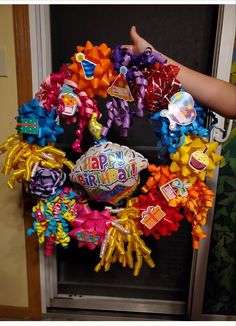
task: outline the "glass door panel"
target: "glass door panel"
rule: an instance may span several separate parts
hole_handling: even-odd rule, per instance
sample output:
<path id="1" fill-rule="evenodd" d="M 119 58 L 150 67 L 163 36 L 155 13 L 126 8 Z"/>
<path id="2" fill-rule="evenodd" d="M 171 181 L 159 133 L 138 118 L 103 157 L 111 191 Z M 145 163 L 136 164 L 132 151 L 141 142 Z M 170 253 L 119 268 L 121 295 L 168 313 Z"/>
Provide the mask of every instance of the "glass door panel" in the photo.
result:
<path id="1" fill-rule="evenodd" d="M 129 43 L 129 29 L 134 23 L 142 35 L 150 41 L 156 48 L 193 69 L 209 74 L 211 73 L 218 12 L 218 6 L 214 5 L 96 5 L 52 5 L 51 10 L 51 26 L 52 60 L 53 72 L 58 71 L 61 65 L 68 62 L 76 49 L 76 45 L 83 45 L 88 39 L 95 44 L 106 42 L 112 49 L 116 44 Z M 138 277 L 134 277 L 131 270 L 125 269 L 118 264 L 113 264 L 109 272 L 94 272 L 94 267 L 98 262 L 99 250 L 77 249 L 76 243 L 72 240 L 69 248 L 65 250 L 58 247 L 56 268 L 57 278 L 57 291 L 58 295 L 96 296 L 112 298 L 117 297 L 133 300 L 140 299 L 144 302 L 148 300 L 178 301 L 187 303 L 192 256 L 191 226 L 187 221 L 182 221 L 179 231 L 170 237 L 163 237 L 158 241 L 150 237 L 146 237 L 145 241 L 152 251 L 152 257 L 157 265 L 153 270 L 144 264 Z M 148 114 L 142 119 L 136 119 L 129 131 L 129 136 L 125 138 L 120 137 L 120 132 L 118 128 L 113 127 L 109 135 L 109 140 L 128 146 L 142 153 L 150 162 L 158 165 L 168 163 L 168 158 L 162 160 L 156 148 L 156 139 L 150 123 Z M 71 151 L 70 146 L 75 138 L 75 126 L 69 126 L 63 125 L 65 132 L 60 139 L 60 147 L 67 151 L 67 156 L 75 162 L 79 156 Z M 89 132 L 85 132 L 84 139 L 82 146 L 85 150 L 94 144 Z M 99 100 L 99 107 L 103 114 L 101 123 L 106 123 L 107 117 L 104 101 Z M 142 175 L 141 186 L 147 176 L 145 171 Z"/>

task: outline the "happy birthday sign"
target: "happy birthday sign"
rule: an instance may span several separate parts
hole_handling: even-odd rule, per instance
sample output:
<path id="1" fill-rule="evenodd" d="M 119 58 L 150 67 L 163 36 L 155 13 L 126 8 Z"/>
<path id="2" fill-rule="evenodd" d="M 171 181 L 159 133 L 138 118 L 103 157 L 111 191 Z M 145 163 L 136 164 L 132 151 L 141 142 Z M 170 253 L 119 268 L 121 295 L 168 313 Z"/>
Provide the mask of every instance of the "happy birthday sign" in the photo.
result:
<path id="1" fill-rule="evenodd" d="M 132 150 L 127 147 L 109 142 L 104 142 L 93 147 L 78 160 L 71 174 L 71 180 L 78 183 L 83 186 L 86 190 L 93 198 L 111 201 L 113 197 L 118 198 L 122 197 L 136 188 L 139 178 L 139 172 L 148 165 L 148 161 L 142 155 Z"/>

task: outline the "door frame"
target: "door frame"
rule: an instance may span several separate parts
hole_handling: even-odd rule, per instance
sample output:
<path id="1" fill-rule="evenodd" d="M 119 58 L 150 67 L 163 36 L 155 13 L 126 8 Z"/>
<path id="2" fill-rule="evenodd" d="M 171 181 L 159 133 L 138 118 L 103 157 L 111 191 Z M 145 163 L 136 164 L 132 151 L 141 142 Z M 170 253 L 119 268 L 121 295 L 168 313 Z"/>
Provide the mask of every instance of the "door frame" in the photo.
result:
<path id="1" fill-rule="evenodd" d="M 0 305 L 0 317 L 22 320 L 41 320 L 41 297 L 40 284 L 39 261 L 38 241 L 36 237 L 30 237 L 26 234 L 26 230 L 32 227 L 32 218 L 31 214 L 32 206 L 32 200 L 26 197 L 22 189 L 22 197 L 24 208 L 24 222 L 25 238 L 26 258 L 27 278 L 28 300 L 28 307 L 22 307 Z M 31 59 L 30 30 L 28 5 L 12 5 L 14 36 L 15 50 L 17 86 L 18 104 L 19 108 L 23 103 L 27 103 L 32 97 L 32 80 Z"/>
<path id="2" fill-rule="evenodd" d="M 208 314 L 203 314 L 203 308 L 206 278 L 212 231 L 214 219 L 215 202 L 214 200 L 213 208 L 208 212 L 207 221 L 203 231 L 208 235 L 202 242 L 197 252 L 196 250 L 193 255 L 192 272 L 188 310 L 190 320 L 205 320 L 214 321 L 235 320 L 236 316 Z M 225 81 L 229 82 L 230 78 L 230 74 L 236 30 L 235 12 L 236 6 L 234 5 L 220 5 L 219 9 L 217 27 L 217 33 L 215 45 L 212 72 L 212 76 Z M 223 139 L 226 141 L 230 134 L 232 126 L 232 121 L 216 114 L 218 121 L 214 129 L 212 130 L 210 138 L 211 141 Z M 214 172 L 214 178 L 207 180 L 207 185 L 216 195 L 219 171 L 219 165 Z M 227 120 L 229 120 L 228 129 L 225 138 L 224 135 L 224 131 Z M 217 151 L 220 155 L 222 146 L 223 145 L 219 144 Z"/>

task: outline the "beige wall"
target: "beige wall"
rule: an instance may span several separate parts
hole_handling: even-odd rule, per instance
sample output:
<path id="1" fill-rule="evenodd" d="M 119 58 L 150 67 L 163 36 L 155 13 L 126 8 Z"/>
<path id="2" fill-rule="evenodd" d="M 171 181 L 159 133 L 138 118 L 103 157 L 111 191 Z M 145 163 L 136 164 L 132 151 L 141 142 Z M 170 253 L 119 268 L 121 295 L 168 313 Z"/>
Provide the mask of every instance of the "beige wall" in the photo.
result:
<path id="1" fill-rule="evenodd" d="M 23 208 L 20 184 L 15 190 L 10 190 L 7 186 L 7 177 L 1 174 L 0 175 L 0 241 L 0 305 L 19 306 L 28 306 L 28 302 L 25 247 L 25 240 L 23 218 Z M 15 133 L 15 122 L 14 118 L 17 114 L 17 94 L 16 77 L 14 39 L 13 28 L 12 5 L 0 5 L 0 47 L 5 46 L 7 49 L 7 61 L 8 77 L 0 77 L 0 101 L 1 105 L 0 110 L 0 144 L 4 142 L 7 137 Z M 2 170 L 6 154 L 0 155 L 0 170 Z"/>

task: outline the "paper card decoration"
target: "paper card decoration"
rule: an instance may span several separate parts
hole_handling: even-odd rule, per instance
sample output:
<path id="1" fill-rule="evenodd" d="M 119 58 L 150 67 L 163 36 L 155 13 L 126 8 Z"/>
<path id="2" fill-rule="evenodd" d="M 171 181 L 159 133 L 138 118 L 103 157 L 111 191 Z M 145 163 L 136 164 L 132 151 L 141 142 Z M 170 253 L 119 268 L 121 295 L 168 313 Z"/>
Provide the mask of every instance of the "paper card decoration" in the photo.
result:
<path id="1" fill-rule="evenodd" d="M 188 165 L 193 169 L 198 172 L 201 172 L 206 169 L 209 164 L 209 158 L 207 154 L 205 152 L 207 151 L 207 147 L 205 147 L 203 151 L 198 150 L 192 153 L 189 160 Z"/>
<path id="2" fill-rule="evenodd" d="M 81 63 L 82 68 L 84 73 L 85 79 L 90 80 L 94 78 L 94 72 L 96 65 L 95 63 L 85 58 L 85 56 L 82 52 L 78 52 L 80 53 L 76 54 L 76 61 L 80 63 Z"/>
<path id="3" fill-rule="evenodd" d="M 194 101 L 192 97 L 189 93 L 181 91 L 176 93 L 171 97 L 170 102 L 168 105 L 168 110 L 163 110 L 159 113 L 162 117 L 166 117 L 170 121 L 170 125 L 169 126 L 170 130 L 175 130 L 177 125 L 180 125 L 185 126 L 191 124 L 196 118 L 196 111 L 194 107 Z"/>
<path id="4" fill-rule="evenodd" d="M 142 214 L 142 218 L 141 223 L 145 225 L 148 229 L 152 229 L 160 220 L 166 216 L 165 212 L 163 211 L 162 210 L 159 205 L 154 206 L 149 206 Z"/>
<path id="5" fill-rule="evenodd" d="M 109 87 L 107 92 L 112 96 L 124 100 L 132 102 L 134 99 L 131 93 L 126 77 L 127 72 L 127 68 L 125 66 L 121 66 L 120 69 L 120 73 L 115 80 L 111 86 Z"/>
<path id="6" fill-rule="evenodd" d="M 61 99 L 64 105 L 64 109 L 62 113 L 64 115 L 68 116 L 72 116 L 75 114 L 79 101 L 78 96 L 74 93 L 72 88 L 69 86 L 65 84 L 63 84 L 61 93 L 59 95 L 59 99 Z"/>
<path id="7" fill-rule="evenodd" d="M 185 186 L 179 178 L 176 178 L 161 186 L 160 189 L 161 192 L 167 201 L 169 201 L 176 198 L 182 197 L 186 197 L 188 194 L 187 190 L 185 187 Z"/>
<path id="8" fill-rule="evenodd" d="M 77 240 L 84 242 L 89 242 L 97 245 L 100 239 L 100 236 L 97 236 L 95 231 L 94 233 L 94 231 L 90 233 L 87 231 L 80 231 L 76 232 L 76 234 Z"/>
<path id="9" fill-rule="evenodd" d="M 38 121 L 36 118 L 26 118 L 18 117 L 17 119 L 17 123 L 16 128 L 19 134 L 26 134 L 33 135 L 37 135 L 39 134 Z"/>

